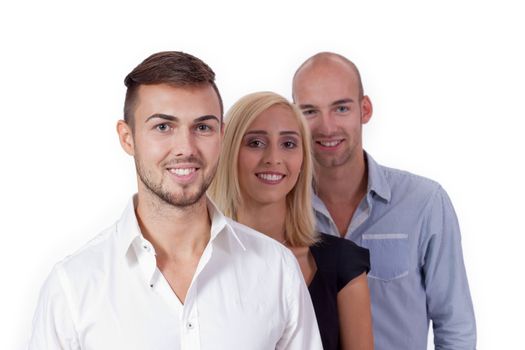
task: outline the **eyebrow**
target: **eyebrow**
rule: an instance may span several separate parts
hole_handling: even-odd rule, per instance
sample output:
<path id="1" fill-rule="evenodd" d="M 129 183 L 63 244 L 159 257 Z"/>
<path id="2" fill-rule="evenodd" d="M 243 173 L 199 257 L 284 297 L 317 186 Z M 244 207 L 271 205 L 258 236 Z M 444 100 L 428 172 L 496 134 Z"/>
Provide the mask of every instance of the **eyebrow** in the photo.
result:
<path id="1" fill-rule="evenodd" d="M 343 99 L 337 100 L 331 103 L 332 106 L 343 104 L 349 103 L 353 103 L 354 101 L 354 100 L 350 98 L 345 98 L 347 99 Z"/>
<path id="2" fill-rule="evenodd" d="M 161 119 L 169 121 L 178 122 L 179 118 L 174 116 L 160 113 L 157 113 L 152 115 L 146 119 L 145 123 L 153 119 Z M 213 115 L 205 115 L 197 118 L 192 121 L 196 123 L 202 122 L 208 120 L 216 120 L 219 124 L 220 122 L 219 118 Z"/>
<path id="3" fill-rule="evenodd" d="M 268 133 L 267 131 L 263 130 L 253 130 L 245 133 L 245 137 L 247 135 L 255 134 L 256 135 L 267 135 Z M 281 135 L 293 135 L 300 136 L 299 132 L 295 131 L 282 131 L 278 133 Z"/>
<path id="4" fill-rule="evenodd" d="M 299 108 L 302 109 L 311 109 L 315 108 L 315 106 L 311 104 L 303 104 L 299 105 Z"/>
<path id="5" fill-rule="evenodd" d="M 346 98 L 344 99 L 336 100 L 329 105 L 334 106 L 335 106 L 348 103 L 351 103 L 356 102 L 352 99 L 350 98 Z M 318 107 L 312 104 L 302 104 L 298 106 L 301 110 L 304 109 L 314 109 Z"/>
<path id="6" fill-rule="evenodd" d="M 147 118 L 145 122 L 146 123 L 149 121 L 153 119 L 161 119 L 171 121 L 176 121 L 180 120 L 176 117 L 171 115 L 156 113 Z"/>
<path id="7" fill-rule="evenodd" d="M 200 117 L 199 117 L 194 120 L 195 123 L 202 122 L 208 120 L 216 120 L 220 125 L 220 120 L 217 116 L 213 115 L 205 115 Z"/>

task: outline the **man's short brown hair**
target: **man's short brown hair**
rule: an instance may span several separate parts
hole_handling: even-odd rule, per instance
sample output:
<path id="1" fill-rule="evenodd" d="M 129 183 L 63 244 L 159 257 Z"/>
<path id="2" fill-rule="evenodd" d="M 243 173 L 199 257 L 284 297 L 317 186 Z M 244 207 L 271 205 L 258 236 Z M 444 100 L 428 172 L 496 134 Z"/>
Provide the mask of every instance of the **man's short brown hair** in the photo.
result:
<path id="1" fill-rule="evenodd" d="M 166 84 L 179 87 L 193 87 L 210 85 L 216 92 L 219 100 L 221 113 L 221 120 L 222 122 L 223 108 L 222 99 L 215 83 L 215 74 L 211 68 L 201 60 L 187 53 L 176 51 L 167 51 L 153 54 L 146 59 L 131 71 L 125 78 L 124 83 L 127 88 L 124 107 L 124 119 L 129 126 L 133 129 L 134 125 L 134 112 L 137 101 L 137 93 L 139 85 Z"/>

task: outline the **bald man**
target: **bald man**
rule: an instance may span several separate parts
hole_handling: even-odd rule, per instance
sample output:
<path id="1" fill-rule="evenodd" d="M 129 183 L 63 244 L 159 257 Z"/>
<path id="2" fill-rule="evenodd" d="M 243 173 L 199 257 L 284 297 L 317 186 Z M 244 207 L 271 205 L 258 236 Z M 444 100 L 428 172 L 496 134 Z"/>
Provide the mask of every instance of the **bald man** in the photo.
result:
<path id="1" fill-rule="evenodd" d="M 293 81 L 293 98 L 308 120 L 312 132 L 314 156 L 317 162 L 315 192 L 313 200 L 319 231 L 349 239 L 370 250 L 372 268 L 368 276 L 371 295 L 375 345 L 378 350 L 395 350 L 426 349 L 429 321 L 433 324 L 435 349 L 476 349 L 476 331 L 474 314 L 462 254 L 459 226 L 452 204 L 444 189 L 437 182 L 406 172 L 381 166 L 362 148 L 362 127 L 371 119 L 373 110 L 370 98 L 364 94 L 359 71 L 353 63 L 341 55 L 330 53 L 319 53 L 302 64 L 295 74 Z"/>

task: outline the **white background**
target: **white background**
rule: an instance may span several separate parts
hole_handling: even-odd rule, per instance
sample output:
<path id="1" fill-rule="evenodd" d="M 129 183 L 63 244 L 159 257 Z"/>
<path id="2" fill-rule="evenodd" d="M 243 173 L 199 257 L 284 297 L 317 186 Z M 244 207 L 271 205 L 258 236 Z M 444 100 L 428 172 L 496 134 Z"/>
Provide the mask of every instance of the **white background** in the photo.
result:
<path id="1" fill-rule="evenodd" d="M 382 164 L 405 169 L 440 181 L 453 200 L 461 223 L 464 253 L 477 319 L 479 349 L 516 349 L 523 343 L 525 231 L 523 227 L 525 100 L 524 12 L 516 1 L 340 1 L 188 1 L 85 1 L 3 1 L 0 7 L 0 177 L 1 248 L 0 253 L 0 349 L 25 349 L 39 290 L 54 263 L 73 252 L 118 217 L 136 187 L 133 162 L 120 148 L 114 126 L 122 114 L 125 75 L 148 55 L 161 50 L 182 50 L 200 57 L 215 70 L 227 109 L 240 96 L 258 90 L 272 90 L 289 97 L 292 73 L 303 60 L 320 50 L 331 50 L 345 55 L 356 62 L 375 108 L 373 118 L 365 129 L 365 148 Z"/>

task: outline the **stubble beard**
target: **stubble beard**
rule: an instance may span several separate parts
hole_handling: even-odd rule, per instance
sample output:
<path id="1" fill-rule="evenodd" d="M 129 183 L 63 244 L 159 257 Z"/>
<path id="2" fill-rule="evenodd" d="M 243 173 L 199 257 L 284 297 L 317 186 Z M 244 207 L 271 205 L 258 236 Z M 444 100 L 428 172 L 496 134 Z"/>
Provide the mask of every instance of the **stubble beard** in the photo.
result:
<path id="1" fill-rule="evenodd" d="M 140 180 L 149 191 L 163 202 L 171 206 L 179 208 L 186 208 L 194 205 L 201 200 L 201 199 L 205 194 L 213 179 L 218 165 L 218 161 L 204 178 L 196 192 L 188 195 L 184 193 L 192 184 L 186 186 L 182 186 L 181 193 L 174 193 L 165 188 L 164 185 L 165 178 L 164 177 L 157 183 L 152 180 L 145 169 L 140 160 L 136 159 L 135 162 L 136 170 Z M 203 169 L 202 162 L 199 162 L 201 166 L 200 169 Z"/>
<path id="2" fill-rule="evenodd" d="M 315 158 L 319 166 L 320 166 L 324 168 L 330 168 L 339 167 L 344 165 L 348 163 L 352 156 L 351 152 L 349 151 L 338 157 L 325 157 L 317 155 Z"/>

